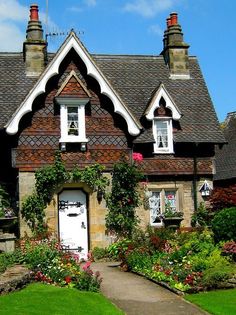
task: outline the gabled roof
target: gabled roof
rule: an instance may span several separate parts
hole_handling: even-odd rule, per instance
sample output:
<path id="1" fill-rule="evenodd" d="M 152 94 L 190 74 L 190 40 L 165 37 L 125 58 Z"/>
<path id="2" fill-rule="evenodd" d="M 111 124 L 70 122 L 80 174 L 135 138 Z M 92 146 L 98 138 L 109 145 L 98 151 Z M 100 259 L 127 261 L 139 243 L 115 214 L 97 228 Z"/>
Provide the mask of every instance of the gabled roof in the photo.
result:
<path id="1" fill-rule="evenodd" d="M 158 56 L 148 55 L 143 56 L 135 55 L 105 55 L 89 54 L 78 39 L 74 36 L 69 36 L 56 54 L 49 54 L 50 63 L 38 81 L 34 78 L 25 76 L 25 67 L 22 54 L 12 54 L 0 53 L 0 128 L 6 126 L 11 127 L 8 121 L 12 122 L 20 110 L 24 103 L 31 95 L 34 89 L 38 91 L 41 85 L 41 94 L 43 90 L 42 82 L 46 83 L 49 76 L 58 70 L 57 66 L 66 54 L 66 50 L 70 49 L 73 45 L 79 51 L 88 65 L 88 73 L 99 76 L 103 93 L 109 92 L 112 99 L 113 104 L 117 106 L 116 110 L 120 110 L 131 122 L 131 129 L 134 128 L 137 133 L 141 127 L 139 122 L 148 105 L 153 97 L 154 93 L 162 83 L 182 116 L 179 121 L 180 129 L 174 133 L 174 142 L 225 143 L 225 139 L 222 132 L 219 127 L 219 123 L 198 63 L 196 57 L 189 57 L 189 61 L 190 79 L 182 80 L 174 80 L 170 78 L 170 73 L 162 55 Z M 145 130 L 138 138 L 145 140 L 144 142 L 153 142 L 152 132 Z"/>
<path id="2" fill-rule="evenodd" d="M 129 133 L 134 136 L 138 135 L 142 127 L 129 110 L 118 94 L 114 89 L 102 72 L 96 64 L 91 56 L 80 41 L 73 31 L 72 31 L 60 48 L 52 60 L 44 71 L 39 78 L 32 89 L 31 89 L 6 125 L 6 130 L 8 134 L 14 134 L 18 132 L 18 128 L 20 120 L 24 115 L 32 110 L 32 106 L 33 102 L 37 96 L 45 92 L 47 81 L 53 76 L 59 73 L 59 67 L 61 63 L 72 48 L 76 51 L 85 64 L 87 69 L 87 74 L 95 78 L 100 86 L 101 93 L 104 94 L 110 98 L 114 106 L 114 111 L 122 116 L 126 120 L 128 128 Z"/>
<path id="3" fill-rule="evenodd" d="M 178 120 L 181 118 L 181 114 L 179 110 L 168 92 L 165 88 L 164 84 L 162 82 L 155 92 L 144 114 L 148 120 L 152 120 L 154 117 L 154 113 L 156 109 L 160 106 L 159 103 L 162 97 L 164 99 L 166 103 L 166 107 L 170 109 L 172 113 L 172 117 L 174 120 Z"/>
<path id="4" fill-rule="evenodd" d="M 217 180 L 236 179 L 236 112 L 232 112 L 234 113 L 229 113 L 227 116 L 225 125 L 223 131 L 225 137 L 228 144 L 224 145 L 222 149 L 218 148 L 216 151 L 216 155 L 215 157 L 216 163 L 216 173 L 214 176 L 214 180 Z"/>

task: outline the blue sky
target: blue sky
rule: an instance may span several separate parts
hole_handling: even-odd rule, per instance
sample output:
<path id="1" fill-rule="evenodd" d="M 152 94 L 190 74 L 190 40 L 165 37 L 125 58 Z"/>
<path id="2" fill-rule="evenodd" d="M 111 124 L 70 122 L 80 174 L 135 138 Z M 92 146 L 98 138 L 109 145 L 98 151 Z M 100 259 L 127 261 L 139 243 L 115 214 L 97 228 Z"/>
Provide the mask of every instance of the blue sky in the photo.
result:
<path id="1" fill-rule="evenodd" d="M 28 19 L 30 4 L 35 3 L 39 4 L 39 14 L 45 31 L 57 33 L 66 33 L 73 28 L 77 33 L 82 32 L 79 36 L 90 53 L 123 54 L 140 54 L 157 55 L 161 52 L 163 33 L 166 27 L 166 19 L 171 12 L 177 12 L 184 35 L 184 40 L 190 45 L 189 54 L 197 56 L 220 122 L 224 120 L 228 112 L 236 111 L 236 80 L 235 75 L 236 51 L 235 20 L 236 0 L 102 0 L 0 0 L 0 51 L 21 51 Z M 66 36 L 49 36 L 49 51 L 55 51 L 62 42 Z M 47 1 L 48 3 L 48 27 L 45 26 Z"/>

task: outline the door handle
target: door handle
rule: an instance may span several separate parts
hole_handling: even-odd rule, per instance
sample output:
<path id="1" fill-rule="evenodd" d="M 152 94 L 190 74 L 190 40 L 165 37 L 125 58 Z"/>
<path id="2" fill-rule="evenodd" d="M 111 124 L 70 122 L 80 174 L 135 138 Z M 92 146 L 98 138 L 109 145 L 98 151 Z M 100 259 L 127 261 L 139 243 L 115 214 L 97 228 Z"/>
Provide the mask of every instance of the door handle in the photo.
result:
<path id="1" fill-rule="evenodd" d="M 86 229 L 85 223 L 83 221 L 81 224 L 81 228 L 84 229 Z"/>
<path id="2" fill-rule="evenodd" d="M 66 215 L 70 217 L 76 217 L 80 215 L 77 213 L 70 213 Z"/>

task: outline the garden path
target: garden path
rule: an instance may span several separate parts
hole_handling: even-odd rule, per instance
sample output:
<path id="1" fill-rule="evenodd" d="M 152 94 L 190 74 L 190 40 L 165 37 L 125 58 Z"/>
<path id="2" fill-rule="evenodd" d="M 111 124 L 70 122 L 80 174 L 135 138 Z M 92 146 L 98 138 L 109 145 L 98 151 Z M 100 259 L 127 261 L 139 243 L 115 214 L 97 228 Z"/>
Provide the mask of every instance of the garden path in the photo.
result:
<path id="1" fill-rule="evenodd" d="M 118 263 L 104 262 L 96 262 L 91 265 L 93 271 L 100 271 L 102 279 L 101 292 L 128 315 L 160 315 L 158 314 L 167 315 L 196 315 L 209 314 L 201 310 L 197 307 L 172 292 L 142 277 L 131 273 L 119 271 Z"/>

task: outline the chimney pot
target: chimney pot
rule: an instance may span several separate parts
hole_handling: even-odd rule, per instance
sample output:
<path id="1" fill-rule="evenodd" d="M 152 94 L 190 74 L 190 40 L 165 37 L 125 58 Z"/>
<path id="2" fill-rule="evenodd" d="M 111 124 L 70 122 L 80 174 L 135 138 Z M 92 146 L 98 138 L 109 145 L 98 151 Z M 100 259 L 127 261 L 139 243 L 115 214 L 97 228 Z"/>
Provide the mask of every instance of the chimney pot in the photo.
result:
<path id="1" fill-rule="evenodd" d="M 174 12 L 170 14 L 171 24 L 172 25 L 177 25 L 178 23 L 178 14 Z"/>
<path id="2" fill-rule="evenodd" d="M 167 24 L 167 28 L 168 28 L 172 25 L 171 18 L 172 17 L 168 17 L 166 20 Z"/>
<path id="3" fill-rule="evenodd" d="M 39 20 L 38 11 L 38 5 L 36 4 L 32 4 L 30 7 L 30 20 L 33 21 L 37 21 Z"/>

